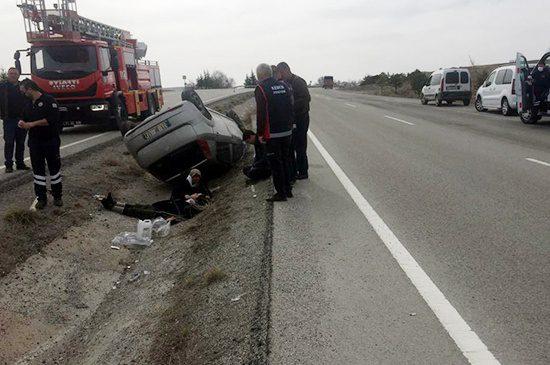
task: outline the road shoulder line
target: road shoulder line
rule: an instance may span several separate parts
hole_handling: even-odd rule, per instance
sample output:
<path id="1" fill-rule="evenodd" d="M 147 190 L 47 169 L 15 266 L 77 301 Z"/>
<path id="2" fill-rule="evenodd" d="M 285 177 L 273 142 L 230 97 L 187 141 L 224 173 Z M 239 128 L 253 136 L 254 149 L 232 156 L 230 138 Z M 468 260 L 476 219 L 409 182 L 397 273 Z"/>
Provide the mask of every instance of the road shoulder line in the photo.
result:
<path id="1" fill-rule="evenodd" d="M 474 365 L 496 365 L 500 363 L 447 299 L 425 272 L 369 203 L 316 137 L 311 130 L 307 133 L 321 155 L 375 231 L 415 287 L 469 362 Z"/>
<path id="2" fill-rule="evenodd" d="M 413 126 L 416 124 L 406 121 L 393 117 L 386 115 L 384 117 L 395 121 L 403 123 L 409 125 L 413 125 Z"/>

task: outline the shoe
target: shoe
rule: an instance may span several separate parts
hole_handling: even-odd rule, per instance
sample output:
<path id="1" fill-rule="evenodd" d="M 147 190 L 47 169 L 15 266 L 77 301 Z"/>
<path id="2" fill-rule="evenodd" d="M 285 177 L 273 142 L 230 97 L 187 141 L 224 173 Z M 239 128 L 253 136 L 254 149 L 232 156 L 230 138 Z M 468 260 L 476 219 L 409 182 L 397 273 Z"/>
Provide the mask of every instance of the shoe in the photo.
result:
<path id="1" fill-rule="evenodd" d="M 14 171 L 13 167 L 11 166 L 6 166 L 5 171 L 7 173 L 13 173 Z"/>
<path id="2" fill-rule="evenodd" d="M 282 202 L 287 201 L 287 198 L 280 195 L 276 193 L 270 198 L 266 199 L 267 202 Z"/>
<path id="3" fill-rule="evenodd" d="M 288 192 L 287 194 L 287 198 L 293 198 L 294 197 L 292 192 Z"/>
<path id="4" fill-rule="evenodd" d="M 298 174 L 296 177 L 297 180 L 303 180 L 308 179 L 308 174 Z"/>
<path id="5" fill-rule="evenodd" d="M 116 201 L 113 198 L 111 193 L 108 193 L 107 197 L 104 198 L 100 200 L 104 208 L 108 210 L 112 210 L 112 208 L 116 205 Z"/>
<path id="6" fill-rule="evenodd" d="M 47 205 L 47 201 L 45 200 L 38 200 L 38 201 L 35 207 L 38 210 L 43 210 Z"/>
<path id="7" fill-rule="evenodd" d="M 24 164 L 18 165 L 17 166 L 17 170 L 20 170 L 27 171 L 31 169 L 30 167 L 23 163 Z"/>
<path id="8" fill-rule="evenodd" d="M 62 198 L 54 198 L 54 206 L 61 207 L 63 206 L 63 202 Z"/>

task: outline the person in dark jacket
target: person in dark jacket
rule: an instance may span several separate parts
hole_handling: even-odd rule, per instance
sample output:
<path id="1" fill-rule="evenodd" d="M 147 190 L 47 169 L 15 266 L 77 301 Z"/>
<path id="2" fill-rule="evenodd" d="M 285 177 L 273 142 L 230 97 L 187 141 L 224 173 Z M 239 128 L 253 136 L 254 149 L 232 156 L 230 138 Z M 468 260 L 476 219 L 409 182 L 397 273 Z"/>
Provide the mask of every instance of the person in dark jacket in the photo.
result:
<path id="1" fill-rule="evenodd" d="M 545 101 L 543 99 L 548 96 L 548 91 L 550 88 L 550 69 L 545 64 L 541 62 L 536 67 L 533 71 L 532 76 L 533 85 L 535 97 L 536 98 L 535 103 L 541 102 Z"/>
<path id="2" fill-rule="evenodd" d="M 110 192 L 107 196 L 96 196 L 104 208 L 127 216 L 139 219 L 153 219 L 158 217 L 162 217 L 166 219 L 172 219 L 179 221 L 192 218 L 203 210 L 211 198 L 211 193 L 207 185 L 202 179 L 202 173 L 197 169 L 192 169 L 187 179 L 180 182 L 173 188 L 171 196 L 169 200 L 164 200 L 149 204 L 130 204 L 116 201 Z"/>
<path id="3" fill-rule="evenodd" d="M 44 209 L 47 204 L 47 193 L 46 164 L 48 167 L 51 188 L 54 199 L 54 205 L 59 207 L 63 206 L 62 195 L 62 178 L 61 174 L 59 112 L 58 104 L 54 98 L 49 95 L 43 93 L 36 83 L 29 79 L 25 79 L 20 85 L 20 89 L 29 100 L 23 111 L 23 120 L 19 121 L 19 127 L 29 131 L 29 138 L 28 142 L 34 179 L 34 189 L 38 202 L 36 206 L 37 209 Z"/>
<path id="4" fill-rule="evenodd" d="M 267 156 L 270 163 L 274 185 L 276 192 L 268 201 L 285 201 L 292 196 L 291 179 L 289 173 L 289 153 L 292 131 L 293 110 L 292 109 L 292 96 L 290 91 L 284 83 L 274 79 L 270 65 L 263 63 L 257 67 L 256 72 L 259 82 L 255 90 L 255 97 L 257 108 L 257 135 L 260 143 L 266 143 Z"/>
<path id="5" fill-rule="evenodd" d="M 265 150 L 265 146 L 259 142 L 255 132 L 246 129 L 243 133 L 243 139 L 246 143 L 254 145 L 255 152 L 253 161 L 252 165 L 243 167 L 243 173 L 249 180 L 251 182 L 267 179 L 271 177 L 271 170 L 267 158 Z"/>
<path id="6" fill-rule="evenodd" d="M 282 62 L 277 65 L 278 73 L 291 87 L 293 93 L 294 109 L 294 122 L 296 126 L 293 135 L 293 144 L 296 161 L 296 179 L 300 180 L 308 178 L 308 171 L 309 167 L 307 153 L 307 134 L 309 127 L 310 120 L 309 115 L 311 97 L 305 80 L 298 76 L 293 74 L 289 66 L 286 62 Z"/>
<path id="7" fill-rule="evenodd" d="M 24 161 L 25 147 L 25 142 L 27 135 L 27 131 L 18 127 L 18 121 L 22 118 L 24 105 L 26 104 L 26 98 L 21 92 L 19 82 L 20 75 L 18 70 L 12 67 L 8 71 L 6 81 L 0 84 L 0 117 L 3 121 L 5 169 L 6 173 L 11 173 L 15 170 L 13 169 L 14 157 L 14 149 L 15 151 L 15 162 L 17 170 L 29 170 Z"/>

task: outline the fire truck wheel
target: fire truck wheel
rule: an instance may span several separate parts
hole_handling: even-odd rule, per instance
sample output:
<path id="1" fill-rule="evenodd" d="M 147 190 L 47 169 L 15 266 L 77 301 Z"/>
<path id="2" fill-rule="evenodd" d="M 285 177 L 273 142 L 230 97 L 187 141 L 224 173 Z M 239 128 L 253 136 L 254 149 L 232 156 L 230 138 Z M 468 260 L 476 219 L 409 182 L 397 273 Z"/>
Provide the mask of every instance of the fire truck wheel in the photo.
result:
<path id="1" fill-rule="evenodd" d="M 113 130 L 117 130 L 121 129 L 121 125 L 123 125 L 128 119 L 124 102 L 121 98 L 117 97 L 113 97 L 110 103 L 110 107 L 112 111 L 111 118 L 109 125 Z"/>

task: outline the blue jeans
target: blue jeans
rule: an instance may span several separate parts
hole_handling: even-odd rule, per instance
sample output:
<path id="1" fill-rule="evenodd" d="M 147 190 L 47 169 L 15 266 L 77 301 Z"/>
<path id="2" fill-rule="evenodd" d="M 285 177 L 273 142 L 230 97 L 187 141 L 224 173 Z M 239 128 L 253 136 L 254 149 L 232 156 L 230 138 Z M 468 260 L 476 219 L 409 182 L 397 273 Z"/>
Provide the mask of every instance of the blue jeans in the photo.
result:
<path id="1" fill-rule="evenodd" d="M 13 167 L 14 150 L 15 148 L 15 157 L 16 165 L 20 166 L 24 165 L 25 142 L 28 131 L 18 127 L 19 118 L 7 118 L 3 120 L 4 144 L 5 167 Z"/>

